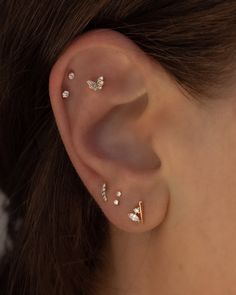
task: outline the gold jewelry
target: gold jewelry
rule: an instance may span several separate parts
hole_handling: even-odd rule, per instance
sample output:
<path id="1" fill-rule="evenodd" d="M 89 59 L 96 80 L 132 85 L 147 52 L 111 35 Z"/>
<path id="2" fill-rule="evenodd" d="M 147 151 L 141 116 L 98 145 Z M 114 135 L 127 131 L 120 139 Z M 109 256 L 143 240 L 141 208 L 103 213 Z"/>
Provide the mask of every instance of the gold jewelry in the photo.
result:
<path id="1" fill-rule="evenodd" d="M 102 89 L 104 84 L 104 80 L 103 76 L 100 76 L 97 80 L 96 82 L 92 81 L 93 80 L 88 80 L 87 83 L 90 89 L 94 90 L 95 91 L 100 90 Z"/>
<path id="2" fill-rule="evenodd" d="M 144 221 L 144 211 L 143 202 L 141 201 L 139 201 L 138 206 L 133 209 L 133 212 L 129 213 L 128 216 L 133 222 L 135 222 L 140 223 L 140 221 L 143 225 Z"/>
<path id="3" fill-rule="evenodd" d="M 105 182 L 102 187 L 102 189 L 101 194 L 104 201 L 105 202 L 109 201 L 108 200 L 107 195 L 107 186 Z"/>

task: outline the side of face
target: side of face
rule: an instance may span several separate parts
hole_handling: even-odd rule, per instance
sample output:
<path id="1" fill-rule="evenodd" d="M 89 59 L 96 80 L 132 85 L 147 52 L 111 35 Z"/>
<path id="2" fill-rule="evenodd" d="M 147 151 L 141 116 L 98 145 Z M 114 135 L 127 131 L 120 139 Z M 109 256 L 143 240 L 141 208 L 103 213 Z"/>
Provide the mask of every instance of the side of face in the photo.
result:
<path id="1" fill-rule="evenodd" d="M 55 64 L 51 72 L 49 86 L 51 102 L 57 124 L 64 144 L 73 166 L 96 202 L 112 224 L 123 230 L 130 232 L 148 232 L 159 226 L 168 217 L 180 222 L 188 219 L 194 222 L 204 214 L 225 214 L 236 189 L 234 181 L 236 136 L 234 91 L 221 99 L 207 99 L 200 97 L 196 100 L 188 94 L 157 62 L 150 58 L 130 40 L 119 33 L 109 30 L 98 30 L 85 34 L 69 46 Z M 144 204 L 145 212 L 145 224 L 136 224 L 127 217 L 141 200 Z M 105 77 L 102 90 L 94 91 L 87 86 L 86 81 L 94 80 L 101 76 Z M 104 181 L 109 185 L 108 202 L 104 203 L 100 193 Z M 116 192 L 121 190 L 124 195 L 118 207 L 114 206 Z M 69 81 L 68 74 L 72 70 L 75 74 L 75 79 Z M 70 96 L 63 100 L 62 92 L 69 90 Z"/>

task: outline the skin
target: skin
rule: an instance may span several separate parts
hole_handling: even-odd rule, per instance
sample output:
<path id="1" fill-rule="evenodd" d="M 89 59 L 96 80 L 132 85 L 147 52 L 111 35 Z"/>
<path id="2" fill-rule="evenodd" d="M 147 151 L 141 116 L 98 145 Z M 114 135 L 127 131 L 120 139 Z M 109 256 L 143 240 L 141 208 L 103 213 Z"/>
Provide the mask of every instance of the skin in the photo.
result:
<path id="1" fill-rule="evenodd" d="M 235 282 L 236 274 L 235 262 L 236 232 L 236 217 L 235 213 L 236 207 L 235 192 L 236 194 L 235 165 L 236 156 L 234 151 L 236 147 L 235 102 L 228 97 L 213 103 L 208 107 L 200 108 L 194 103 L 190 103 L 183 98 L 167 100 L 162 106 L 163 116 L 159 116 L 160 120 L 157 124 L 158 141 L 156 150 L 165 165 L 162 172 L 168 180 L 168 184 L 171 189 L 171 199 L 169 209 L 164 222 L 149 233 L 138 235 L 131 235 L 112 228 L 111 233 L 112 241 L 110 247 L 110 268 L 113 272 L 113 276 L 109 271 L 108 286 L 116 286 L 116 290 L 106 290 L 107 294 L 160 294 L 165 295 L 196 294 L 235 294 L 236 290 Z"/>
<path id="2" fill-rule="evenodd" d="M 104 250 L 107 263 L 97 276 L 97 287 L 96 294 L 117 295 L 149 295 L 153 294 L 170 295 L 209 295 L 236 294 L 236 262 L 235 254 L 236 242 L 236 178 L 236 86 L 221 91 L 217 98 L 207 99 L 203 96 L 196 100 L 184 91 L 166 71 L 155 61 L 150 59 L 127 38 L 111 31 L 101 30 L 88 34 L 70 46 L 59 59 L 53 68 L 50 79 L 50 98 L 59 130 L 71 161 L 84 183 L 106 216 L 110 225 L 110 239 Z M 62 101 L 60 95 L 61 87 L 66 83 L 65 74 L 68 68 L 80 71 L 81 80 L 104 73 L 108 87 L 97 94 L 77 84 L 66 85 L 73 93 L 68 101 Z M 105 179 L 110 187 L 109 198 L 120 188 L 125 195 L 119 208 L 103 202 L 98 189 Z M 134 224 L 126 216 L 141 198 L 145 205 L 145 225 Z M 116 139 L 127 152 L 123 154 L 116 149 Z M 91 58 L 95 58 L 97 63 L 86 66 Z M 121 108 L 110 112 L 118 104 Z M 137 104 L 140 95 L 144 96 Z M 145 97 L 149 99 L 145 105 Z"/>

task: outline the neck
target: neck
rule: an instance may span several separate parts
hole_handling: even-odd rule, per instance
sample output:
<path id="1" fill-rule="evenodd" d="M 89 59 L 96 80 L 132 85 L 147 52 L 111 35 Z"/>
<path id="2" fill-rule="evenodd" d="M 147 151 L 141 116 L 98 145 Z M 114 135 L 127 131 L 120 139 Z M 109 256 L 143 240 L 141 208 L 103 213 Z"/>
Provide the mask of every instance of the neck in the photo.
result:
<path id="1" fill-rule="evenodd" d="M 179 217 L 169 214 L 164 222 L 157 228 L 150 233 L 140 234 L 133 234 L 122 232 L 115 228 L 111 227 L 111 242 L 109 254 L 109 266 L 103 282 L 103 289 L 101 294 L 114 295 L 149 295 L 153 294 L 168 295 L 179 294 L 204 295 L 215 294 L 213 295 L 232 294 L 236 294 L 235 284 L 236 274 L 235 264 L 236 264 L 235 252 L 236 246 L 236 220 L 235 213 L 231 216 L 230 212 L 225 212 L 227 216 L 225 223 L 218 219 L 204 216 L 197 216 L 193 214 L 186 215 L 181 212 Z M 228 217 L 230 216 L 235 219 L 233 220 Z"/>

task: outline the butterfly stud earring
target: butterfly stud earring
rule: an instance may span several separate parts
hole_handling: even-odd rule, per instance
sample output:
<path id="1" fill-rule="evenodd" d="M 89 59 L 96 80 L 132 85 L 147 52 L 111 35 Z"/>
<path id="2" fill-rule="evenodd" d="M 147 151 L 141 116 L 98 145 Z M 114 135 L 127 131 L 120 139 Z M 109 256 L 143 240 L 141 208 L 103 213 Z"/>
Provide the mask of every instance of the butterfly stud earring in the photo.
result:
<path id="1" fill-rule="evenodd" d="M 95 82 L 91 80 L 88 80 L 87 83 L 90 89 L 95 90 L 93 91 L 101 90 L 103 88 L 104 82 L 104 78 L 105 77 L 101 76 L 97 79 L 97 81 Z"/>

